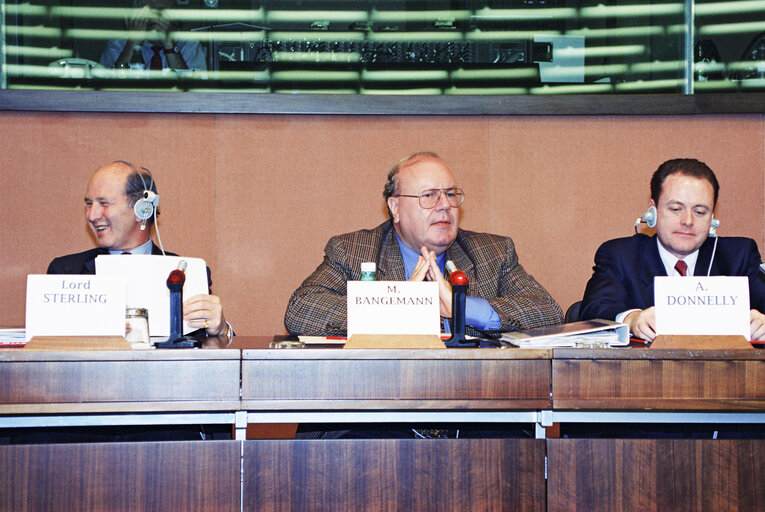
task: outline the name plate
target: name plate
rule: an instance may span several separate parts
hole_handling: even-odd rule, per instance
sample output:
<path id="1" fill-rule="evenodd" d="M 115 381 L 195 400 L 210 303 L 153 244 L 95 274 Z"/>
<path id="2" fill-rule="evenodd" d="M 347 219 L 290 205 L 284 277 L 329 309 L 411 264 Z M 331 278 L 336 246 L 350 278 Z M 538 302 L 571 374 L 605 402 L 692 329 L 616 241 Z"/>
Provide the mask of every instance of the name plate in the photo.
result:
<path id="1" fill-rule="evenodd" d="M 384 281 L 348 281 L 347 286 L 347 302 L 348 338 L 355 334 L 386 334 L 393 335 L 406 334 L 433 335 L 440 336 L 440 313 L 438 293 L 438 284 L 434 282 Z"/>
<path id="2" fill-rule="evenodd" d="M 750 341 L 750 315 L 748 278 L 743 276 L 665 277 L 655 277 L 654 286 L 656 335 L 741 335 Z"/>
<path id="3" fill-rule="evenodd" d="M 26 340 L 36 336 L 124 336 L 126 323 L 125 296 L 126 284 L 123 278 L 86 275 L 28 275 L 27 282 L 26 311 Z"/>

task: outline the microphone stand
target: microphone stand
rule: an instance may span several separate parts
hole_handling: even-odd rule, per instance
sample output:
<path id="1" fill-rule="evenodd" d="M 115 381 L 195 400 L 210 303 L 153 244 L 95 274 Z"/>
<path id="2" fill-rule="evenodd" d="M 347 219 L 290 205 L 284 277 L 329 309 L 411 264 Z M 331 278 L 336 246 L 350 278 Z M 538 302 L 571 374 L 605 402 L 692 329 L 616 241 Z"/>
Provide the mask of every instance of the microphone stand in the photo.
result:
<path id="1" fill-rule="evenodd" d="M 449 280 L 452 287 L 452 317 L 450 322 L 450 326 L 452 333 L 450 338 L 444 341 L 445 347 L 454 348 L 471 348 L 478 347 L 480 343 L 478 340 L 467 340 L 465 337 L 465 331 L 466 295 L 469 284 L 467 277 L 461 270 L 453 270 L 449 276 Z"/>
<path id="2" fill-rule="evenodd" d="M 170 292 L 170 335 L 167 341 L 157 344 L 156 348 L 194 348 L 199 345 L 199 341 L 193 338 L 183 335 L 183 313 L 182 309 L 183 293 L 183 286 L 185 282 L 185 274 L 186 262 L 182 259 L 177 269 L 170 272 L 166 284 Z"/>

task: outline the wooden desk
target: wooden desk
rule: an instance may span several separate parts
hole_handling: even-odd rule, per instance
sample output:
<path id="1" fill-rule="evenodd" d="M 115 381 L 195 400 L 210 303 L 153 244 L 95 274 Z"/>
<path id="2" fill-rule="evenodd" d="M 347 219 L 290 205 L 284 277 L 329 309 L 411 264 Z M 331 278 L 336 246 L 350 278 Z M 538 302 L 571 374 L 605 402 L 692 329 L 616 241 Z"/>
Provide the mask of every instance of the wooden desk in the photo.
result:
<path id="1" fill-rule="evenodd" d="M 549 418 L 556 422 L 630 423 L 750 423 L 752 430 L 762 431 L 765 420 L 765 350 L 592 350 L 556 349 L 552 363 L 553 410 Z M 693 511 L 722 510 L 752 511 L 765 509 L 765 440 L 740 439 L 732 440 L 654 438 L 650 439 L 550 439 L 547 444 L 548 466 L 548 510 L 609 510 L 618 511 L 651 510 Z"/>
<path id="2" fill-rule="evenodd" d="M 196 441 L 15 445 L 0 445 L 0 511 L 139 511 L 240 511 L 240 441 Z"/>
<path id="3" fill-rule="evenodd" d="M 29 351 L 15 349 L 0 351 L 0 415 L 30 415 L 116 413 L 153 413 L 228 411 L 232 414 L 239 408 L 239 388 L 240 352 L 236 350 L 207 350 L 203 349 L 114 351 Z"/>
<path id="4" fill-rule="evenodd" d="M 538 410 L 550 407 L 550 350 L 422 350 L 266 349 L 268 340 L 252 340 L 235 345 L 242 348 L 242 407 L 248 411 L 247 422 L 366 422 L 383 424 L 393 422 L 538 422 Z M 545 510 L 545 441 L 541 439 L 437 439 L 433 440 L 347 439 L 337 440 L 246 441 L 244 448 L 244 509 L 263 510 L 501 510 L 540 511 Z"/>
<path id="5" fill-rule="evenodd" d="M 738 422 L 765 425 L 765 351 L 661 351 L 638 349 L 558 349 L 551 351 L 453 349 L 428 351 L 312 349 L 268 350 L 269 338 L 236 338 L 228 349 L 137 352 L 23 353 L 17 350 L 0 351 L 0 426 L 108 424 L 192 423 L 206 417 L 236 423 L 240 429 L 250 423 L 315 422 L 393 422 L 524 422 L 550 425 L 560 422 Z M 630 439 L 537 439 L 335 440 L 267 440 L 71 445 L 0 446 L 0 510 L 78 509 L 149 510 L 179 507 L 192 510 L 239 510 L 241 497 L 244 509 L 427 510 L 765 510 L 765 440 Z"/>
<path id="6" fill-rule="evenodd" d="M 239 404 L 240 351 L 233 350 L 34 352 L 15 349 L 0 351 L 0 427 L 29 427 L 233 423 Z M 240 482 L 241 442 L 233 441 L 152 442 L 27 445 L 0 445 L 0 510 L 18 511 L 59 510 L 119 510 L 142 511 L 165 510 L 240 511 Z"/>
<path id="7" fill-rule="evenodd" d="M 765 350 L 651 350 L 639 348 L 618 350 L 608 349 L 555 349 L 552 365 L 553 407 L 556 411 L 580 409 L 612 411 L 634 410 L 717 411 L 765 412 Z"/>
<path id="8" fill-rule="evenodd" d="M 471 349 L 447 350 L 347 350 L 338 348 L 268 349 L 268 339 L 254 338 L 237 342 L 236 347 L 242 349 L 242 407 L 250 411 L 303 411 L 307 410 L 356 411 L 509 411 L 535 411 L 551 407 L 550 384 L 550 350 L 517 350 Z"/>

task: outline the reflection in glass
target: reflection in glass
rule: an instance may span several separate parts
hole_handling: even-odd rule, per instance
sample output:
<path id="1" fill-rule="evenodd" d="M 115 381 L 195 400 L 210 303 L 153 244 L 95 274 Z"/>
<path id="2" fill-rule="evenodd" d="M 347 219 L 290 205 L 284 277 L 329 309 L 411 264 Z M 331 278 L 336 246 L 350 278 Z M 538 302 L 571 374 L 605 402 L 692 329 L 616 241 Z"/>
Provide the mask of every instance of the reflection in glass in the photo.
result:
<path id="1" fill-rule="evenodd" d="M 257 93 L 286 92 L 373 94 L 496 95 L 594 93 L 662 93 L 763 90 L 765 72 L 765 2 L 758 0 L 731 1 L 689 0 L 419 0 L 305 0 L 298 2 L 266 0 L 2 0 L 2 87 L 13 89 L 62 88 L 105 90 L 240 91 Z"/>

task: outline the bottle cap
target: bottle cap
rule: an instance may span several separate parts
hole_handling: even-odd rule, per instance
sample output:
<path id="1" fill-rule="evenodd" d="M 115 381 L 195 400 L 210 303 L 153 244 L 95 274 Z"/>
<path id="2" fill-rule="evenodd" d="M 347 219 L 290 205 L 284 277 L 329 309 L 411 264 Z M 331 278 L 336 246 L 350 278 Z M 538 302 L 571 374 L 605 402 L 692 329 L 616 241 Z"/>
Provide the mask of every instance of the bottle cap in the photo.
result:
<path id="1" fill-rule="evenodd" d="M 374 262 L 362 262 L 361 265 L 361 272 L 375 272 L 376 270 L 376 263 Z"/>

